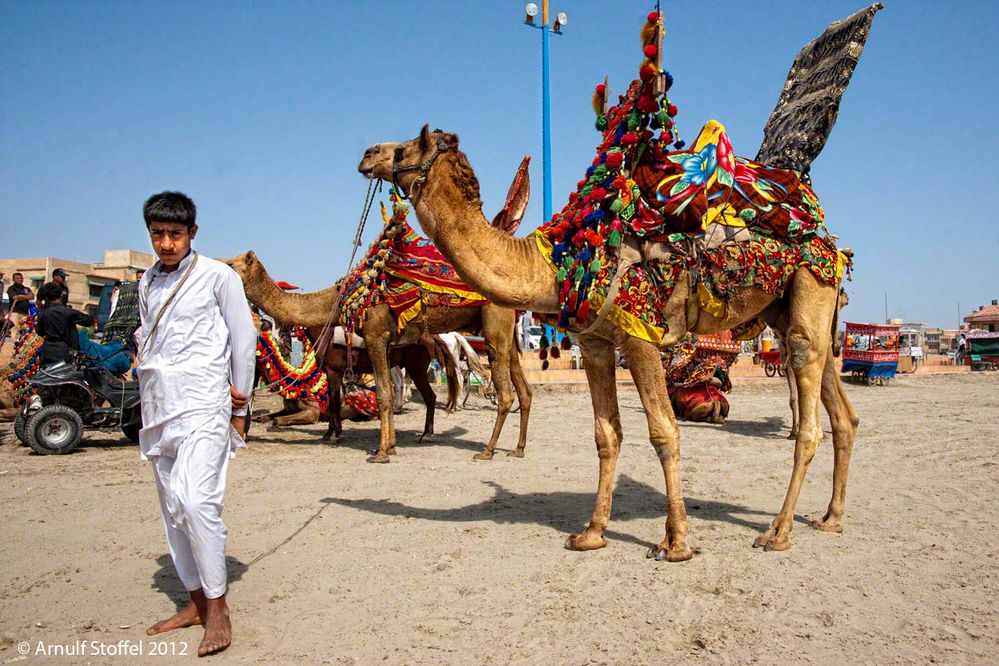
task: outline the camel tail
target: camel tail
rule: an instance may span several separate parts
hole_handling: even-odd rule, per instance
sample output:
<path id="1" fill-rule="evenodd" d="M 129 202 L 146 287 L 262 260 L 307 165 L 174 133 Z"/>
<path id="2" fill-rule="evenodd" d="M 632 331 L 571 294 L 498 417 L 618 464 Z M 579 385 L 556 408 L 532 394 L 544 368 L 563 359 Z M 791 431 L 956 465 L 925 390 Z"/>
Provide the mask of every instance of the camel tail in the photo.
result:
<path id="1" fill-rule="evenodd" d="M 462 334 L 458 333 L 456 337 L 459 345 L 464 352 L 470 369 L 478 374 L 481 378 L 484 374 L 485 369 L 480 360 L 478 353 L 468 342 Z"/>
<path id="2" fill-rule="evenodd" d="M 435 360 L 444 368 L 448 389 L 448 396 L 445 408 L 450 413 L 455 409 L 458 399 L 458 391 L 459 383 L 457 365 L 446 344 L 438 337 L 438 336 L 434 335 L 432 337 Z"/>

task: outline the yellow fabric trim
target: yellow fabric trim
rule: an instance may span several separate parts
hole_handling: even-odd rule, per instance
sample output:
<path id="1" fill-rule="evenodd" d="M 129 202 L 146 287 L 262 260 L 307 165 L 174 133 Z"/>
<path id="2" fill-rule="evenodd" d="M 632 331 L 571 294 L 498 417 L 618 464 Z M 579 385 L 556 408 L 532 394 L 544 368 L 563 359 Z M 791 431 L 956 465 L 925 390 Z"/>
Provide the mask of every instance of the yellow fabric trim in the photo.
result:
<path id="1" fill-rule="evenodd" d="M 487 301 L 484 297 L 476 292 L 439 286 L 415 278 L 411 275 L 402 275 L 390 269 L 385 269 L 385 272 L 396 277 L 413 283 L 417 285 L 424 291 L 440 294 L 444 294 L 456 296 L 467 300 L 480 301 Z"/>
<path id="2" fill-rule="evenodd" d="M 534 237 L 537 248 L 554 274 L 558 271 L 554 264 L 552 257 L 553 246 L 543 235 L 536 230 L 529 235 L 529 237 Z"/>
<path id="3" fill-rule="evenodd" d="M 606 318 L 606 320 L 630 335 L 647 341 L 661 348 L 665 332 L 663 328 L 650 324 L 627 312 L 613 304 Z M 605 300 L 603 296 L 591 291 L 589 298 L 591 305 L 591 312 L 599 311 L 603 306 Z"/>
<path id="4" fill-rule="evenodd" d="M 384 224 L 387 225 L 390 218 L 384 202 L 380 202 L 381 212 L 382 219 Z"/>
<path id="5" fill-rule="evenodd" d="M 613 304 L 606 318 L 606 320 L 629 334 L 661 347 L 665 332 L 663 328 L 647 323 Z M 545 237 L 536 232 L 531 232 L 539 251 L 554 273 L 556 269 L 552 260 L 552 245 Z M 606 299 L 601 295 L 591 291 L 589 298 L 591 306 L 591 312 L 600 311 Z"/>
<path id="6" fill-rule="evenodd" d="M 840 282 L 842 281 L 842 277 L 846 267 L 852 263 L 852 259 L 841 251 L 837 250 L 836 279 Z"/>
<path id="7" fill-rule="evenodd" d="M 701 307 L 716 319 L 724 319 L 726 316 L 727 306 L 725 302 L 715 297 L 702 281 L 698 285 L 698 300 Z"/>
<path id="8" fill-rule="evenodd" d="M 412 320 L 420 315 L 422 308 L 422 300 L 417 298 L 417 301 L 409 308 L 401 313 L 398 318 L 397 332 L 401 333 Z"/>

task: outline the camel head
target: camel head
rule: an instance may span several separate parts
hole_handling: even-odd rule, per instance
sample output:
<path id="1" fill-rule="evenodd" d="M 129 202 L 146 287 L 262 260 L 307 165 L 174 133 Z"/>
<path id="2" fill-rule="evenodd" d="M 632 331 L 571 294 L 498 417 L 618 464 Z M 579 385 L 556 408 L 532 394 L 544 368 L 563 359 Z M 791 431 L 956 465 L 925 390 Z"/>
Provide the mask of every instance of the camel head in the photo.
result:
<path id="1" fill-rule="evenodd" d="M 243 281 L 244 285 L 265 276 L 265 272 L 261 263 L 253 251 L 250 250 L 242 254 L 228 259 L 221 259 L 221 261 L 231 267 Z"/>

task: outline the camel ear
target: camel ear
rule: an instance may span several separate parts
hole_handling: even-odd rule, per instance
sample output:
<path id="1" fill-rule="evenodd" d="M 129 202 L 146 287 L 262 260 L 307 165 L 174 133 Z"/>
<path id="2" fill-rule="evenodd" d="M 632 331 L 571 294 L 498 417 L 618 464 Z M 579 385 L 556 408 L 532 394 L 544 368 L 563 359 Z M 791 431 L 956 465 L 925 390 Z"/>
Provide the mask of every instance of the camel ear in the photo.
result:
<path id="1" fill-rule="evenodd" d="M 428 123 L 422 127 L 419 139 L 420 143 L 419 145 L 422 152 L 430 148 L 431 142 L 431 137 L 429 127 Z"/>
<path id="2" fill-rule="evenodd" d="M 530 194 L 529 168 L 530 156 L 526 155 L 522 161 L 508 191 L 505 205 L 492 221 L 493 226 L 511 235 L 516 231 L 526 210 Z"/>

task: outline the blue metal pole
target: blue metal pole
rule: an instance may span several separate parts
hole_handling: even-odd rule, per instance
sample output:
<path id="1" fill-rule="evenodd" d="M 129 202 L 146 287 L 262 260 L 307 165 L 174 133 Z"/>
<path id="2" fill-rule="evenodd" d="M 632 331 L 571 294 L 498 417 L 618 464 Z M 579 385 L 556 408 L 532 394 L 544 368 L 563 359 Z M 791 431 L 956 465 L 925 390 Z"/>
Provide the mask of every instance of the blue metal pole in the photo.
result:
<path id="1" fill-rule="evenodd" d="M 549 73 L 549 43 L 548 24 L 541 25 L 542 39 L 543 99 L 543 173 L 544 223 L 548 222 L 552 216 L 551 189 L 551 147 L 550 122 Z"/>

